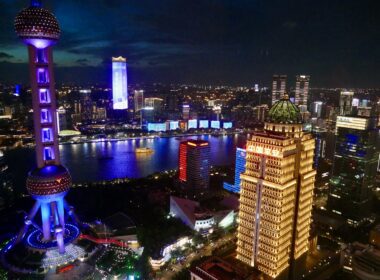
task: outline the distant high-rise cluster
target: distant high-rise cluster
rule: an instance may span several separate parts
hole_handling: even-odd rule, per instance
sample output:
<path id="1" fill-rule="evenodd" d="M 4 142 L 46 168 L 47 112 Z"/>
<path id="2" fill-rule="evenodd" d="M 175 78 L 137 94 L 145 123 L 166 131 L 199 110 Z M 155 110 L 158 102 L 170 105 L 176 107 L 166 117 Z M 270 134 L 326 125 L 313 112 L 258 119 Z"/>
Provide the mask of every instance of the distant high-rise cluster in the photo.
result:
<path id="1" fill-rule="evenodd" d="M 209 188 L 210 158 L 210 146 L 208 141 L 198 140 L 188 140 L 180 143 L 179 154 L 179 180 L 186 186 L 192 189 L 205 188 Z"/>
<path id="2" fill-rule="evenodd" d="M 300 108 L 301 112 L 306 112 L 307 110 L 309 95 L 309 89 L 310 75 L 296 75 L 296 81 L 294 97 L 294 103 Z M 272 88 L 272 105 L 273 105 L 282 98 L 287 91 L 287 75 L 273 75 Z"/>
<path id="3" fill-rule="evenodd" d="M 248 265 L 256 267 L 262 272 L 271 277 L 276 277 L 288 268 L 293 261 L 299 258 L 307 252 L 310 227 L 314 184 L 316 172 L 313 168 L 313 162 L 315 142 L 311 134 L 303 132 L 301 116 L 299 109 L 285 95 L 282 99 L 274 104 L 269 112 L 264 131 L 254 133 L 247 143 L 246 170 L 240 177 L 241 183 L 237 252 L 237 258 Z"/>
<path id="4" fill-rule="evenodd" d="M 126 58 L 119 56 L 121 57 L 112 57 L 112 81 L 113 103 L 113 109 L 118 110 L 128 109 L 128 92 L 127 71 L 127 67 Z"/>

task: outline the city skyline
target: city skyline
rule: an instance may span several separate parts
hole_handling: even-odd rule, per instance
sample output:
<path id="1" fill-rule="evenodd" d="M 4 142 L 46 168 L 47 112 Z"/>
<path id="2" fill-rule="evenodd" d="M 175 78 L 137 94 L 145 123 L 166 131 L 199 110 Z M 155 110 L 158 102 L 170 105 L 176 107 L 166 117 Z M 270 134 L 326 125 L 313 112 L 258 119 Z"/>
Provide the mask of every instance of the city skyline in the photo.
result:
<path id="1" fill-rule="evenodd" d="M 379 278 L 380 272 L 380 88 L 353 88 L 353 84 L 373 81 L 377 74 L 376 62 L 375 35 L 376 23 L 374 6 L 347 0 L 342 6 L 335 2 L 240 0 L 196 0 L 128 1 L 104 0 L 85 1 L 3 0 L 0 10 L 10 15 L 17 6 L 13 26 L 19 45 L 13 43 L 7 16 L 0 18 L 0 94 L 0 279 L 62 279 L 251 280 L 255 279 L 278 280 L 365 280 Z M 321 87 L 320 83 L 342 83 L 340 87 Z M 22 66 L 29 75 L 29 82 L 23 81 Z M 7 74 L 20 82 L 7 83 Z M 20 41 L 29 57 L 24 59 Z M 21 67 L 19 73 L 12 66 Z"/>
<path id="2" fill-rule="evenodd" d="M 111 82 L 109 57 L 122 55 L 127 57 L 130 65 L 130 83 L 157 82 L 252 85 L 256 82 L 265 85 L 270 85 L 271 76 L 275 73 L 283 73 L 291 77 L 304 73 L 313 76 L 313 86 L 329 86 L 368 87 L 375 86 L 379 73 L 375 71 L 378 54 L 370 46 L 375 43 L 375 35 L 378 19 L 374 13 L 374 5 L 369 1 L 358 3 L 354 1 L 346 1 L 344 6 L 337 2 L 331 3 L 319 2 L 306 5 L 296 1 L 290 4 L 285 1 L 278 3 L 251 2 L 239 1 L 232 3 L 228 1 L 198 1 L 189 3 L 181 1 L 149 2 L 140 3 L 132 1 L 120 5 L 113 1 L 102 2 L 96 1 L 87 4 L 86 9 L 75 9 L 75 2 L 70 0 L 61 2 L 46 2 L 47 7 L 56 11 L 57 17 L 62 23 L 63 37 L 55 53 L 57 82 L 80 82 L 84 83 L 101 82 L 107 84 Z M 23 5 L 22 1 L 11 1 L 7 0 L 0 4 L 2 23 L 0 39 L 0 73 L 5 81 L 19 83 L 27 81 L 26 52 L 16 44 L 11 19 Z"/>

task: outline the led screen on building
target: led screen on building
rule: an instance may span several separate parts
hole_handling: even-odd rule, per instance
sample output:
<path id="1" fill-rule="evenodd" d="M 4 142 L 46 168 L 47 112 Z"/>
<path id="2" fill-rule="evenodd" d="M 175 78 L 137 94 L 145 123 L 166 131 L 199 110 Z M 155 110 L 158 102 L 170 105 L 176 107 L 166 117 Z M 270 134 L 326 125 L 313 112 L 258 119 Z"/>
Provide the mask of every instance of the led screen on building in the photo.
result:
<path id="1" fill-rule="evenodd" d="M 197 120 L 195 119 L 191 119 L 193 120 L 189 120 L 188 123 L 188 129 L 195 128 L 196 130 L 197 126 Z"/>
<path id="2" fill-rule="evenodd" d="M 166 123 L 148 123 L 148 131 L 150 131 L 161 132 L 166 131 Z"/>
<path id="3" fill-rule="evenodd" d="M 223 124 L 223 128 L 226 129 L 232 128 L 232 122 L 224 122 Z"/>
<path id="4" fill-rule="evenodd" d="M 113 58 L 112 59 L 112 75 L 113 109 L 117 110 L 126 109 L 128 108 L 128 102 L 127 79 L 127 68 L 126 59 L 122 57 Z"/>
<path id="5" fill-rule="evenodd" d="M 170 130 L 175 130 L 179 128 L 179 122 L 177 121 L 170 121 L 169 126 Z"/>
<path id="6" fill-rule="evenodd" d="M 200 120 L 199 124 L 199 128 L 209 128 L 209 121 L 207 120 Z"/>
<path id="7" fill-rule="evenodd" d="M 220 128 L 220 121 L 211 121 L 211 128 L 218 129 Z"/>

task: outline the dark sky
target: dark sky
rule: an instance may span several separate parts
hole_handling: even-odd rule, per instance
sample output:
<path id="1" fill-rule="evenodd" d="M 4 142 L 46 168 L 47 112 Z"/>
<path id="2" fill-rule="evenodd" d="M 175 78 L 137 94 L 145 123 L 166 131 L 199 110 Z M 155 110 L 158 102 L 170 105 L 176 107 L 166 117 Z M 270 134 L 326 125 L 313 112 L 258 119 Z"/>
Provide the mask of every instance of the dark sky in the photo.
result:
<path id="1" fill-rule="evenodd" d="M 97 82 L 108 83 L 111 77 L 110 66 L 112 56 L 126 56 L 129 63 L 129 80 L 133 83 L 148 82 L 250 85 L 257 83 L 268 85 L 273 73 L 288 74 L 291 78 L 296 74 L 311 74 L 311 86 L 364 87 L 379 86 L 380 76 L 380 1 L 374 0 L 224 0 L 44 0 L 43 5 L 55 12 L 62 29 L 61 39 L 55 48 L 56 78 L 58 82 L 92 83 Z M 0 0 L 0 81 L 27 82 L 26 49 L 13 32 L 13 19 L 20 9 L 29 5 L 28 0 Z"/>

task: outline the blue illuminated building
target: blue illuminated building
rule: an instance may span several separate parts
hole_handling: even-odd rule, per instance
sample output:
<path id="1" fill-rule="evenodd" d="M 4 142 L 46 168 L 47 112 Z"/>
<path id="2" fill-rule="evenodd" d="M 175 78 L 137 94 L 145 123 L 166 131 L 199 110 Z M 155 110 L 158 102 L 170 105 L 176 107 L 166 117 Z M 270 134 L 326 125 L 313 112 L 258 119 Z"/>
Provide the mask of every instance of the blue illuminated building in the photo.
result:
<path id="1" fill-rule="evenodd" d="M 199 128 L 209 128 L 209 120 L 200 120 L 199 123 Z"/>
<path id="2" fill-rule="evenodd" d="M 179 121 L 170 121 L 169 124 L 169 129 L 171 130 L 175 130 L 179 129 Z"/>
<path id="3" fill-rule="evenodd" d="M 233 125 L 232 122 L 223 122 L 223 128 L 226 129 L 232 128 Z"/>
<path id="4" fill-rule="evenodd" d="M 148 123 L 147 128 L 148 131 L 161 132 L 165 132 L 167 129 L 167 127 L 166 123 Z"/>
<path id="5" fill-rule="evenodd" d="M 220 121 L 218 121 L 212 120 L 211 123 L 211 128 L 218 129 L 220 128 Z"/>
<path id="6" fill-rule="evenodd" d="M 191 119 L 193 120 L 189 120 L 188 123 L 188 129 L 195 128 L 195 129 L 199 127 L 198 126 L 197 119 Z"/>
<path id="7" fill-rule="evenodd" d="M 127 71 L 127 66 L 126 59 L 122 57 L 112 57 L 112 81 L 113 103 L 113 109 L 118 110 L 128 109 L 128 94 Z"/>
<path id="8" fill-rule="evenodd" d="M 372 191 L 375 185 L 376 181 L 377 162 L 379 157 L 379 132 L 376 126 L 376 119 L 369 117 L 356 117 L 338 116 L 337 121 L 337 135 L 332 176 L 330 183 L 330 190 L 327 205 L 328 210 L 333 214 L 345 220 L 348 225 L 356 227 L 363 223 L 371 217 L 371 209 Z"/>
<path id="9" fill-rule="evenodd" d="M 235 193 L 239 193 L 240 191 L 240 174 L 244 173 L 246 168 L 246 150 L 241 148 L 237 148 L 236 151 L 235 171 L 235 179 L 234 184 L 231 184 L 224 182 L 223 187 L 228 191 L 234 192 Z"/>

